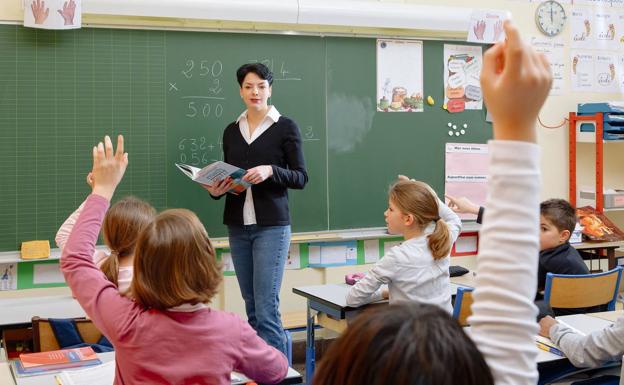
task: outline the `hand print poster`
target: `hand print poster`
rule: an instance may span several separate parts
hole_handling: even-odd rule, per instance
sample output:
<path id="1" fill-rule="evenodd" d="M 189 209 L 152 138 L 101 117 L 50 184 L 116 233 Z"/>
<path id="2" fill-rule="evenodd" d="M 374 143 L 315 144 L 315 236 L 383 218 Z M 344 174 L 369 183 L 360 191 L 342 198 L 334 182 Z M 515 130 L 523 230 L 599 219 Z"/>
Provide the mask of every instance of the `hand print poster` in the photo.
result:
<path id="1" fill-rule="evenodd" d="M 444 102 L 449 112 L 460 112 L 464 110 L 478 110 L 482 109 L 482 93 L 480 83 L 480 75 L 482 64 L 482 46 L 450 45 L 444 44 L 444 76 L 445 98 Z"/>
<path id="2" fill-rule="evenodd" d="M 27 27 L 45 29 L 75 29 L 81 27 L 81 0 L 25 0 L 24 13 L 24 26 Z"/>
<path id="3" fill-rule="evenodd" d="M 490 10 L 475 10 L 471 15 L 469 26 L 467 42 L 486 43 L 495 43 L 504 40 L 505 36 L 503 28 L 503 24 L 504 20 L 509 19 L 510 15 L 508 11 Z"/>
<path id="4" fill-rule="evenodd" d="M 377 111 L 390 112 L 423 112 L 423 47 L 421 41 L 407 40 L 386 40 L 378 39 L 377 44 Z"/>

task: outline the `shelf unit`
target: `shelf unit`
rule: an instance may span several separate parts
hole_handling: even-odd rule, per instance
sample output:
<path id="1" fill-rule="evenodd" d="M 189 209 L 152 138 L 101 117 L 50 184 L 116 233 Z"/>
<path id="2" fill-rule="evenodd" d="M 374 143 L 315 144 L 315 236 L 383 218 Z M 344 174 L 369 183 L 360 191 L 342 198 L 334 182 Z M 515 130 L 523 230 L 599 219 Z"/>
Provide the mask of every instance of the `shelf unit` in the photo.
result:
<path id="1" fill-rule="evenodd" d="M 624 208 L 604 208 L 604 148 L 605 144 L 624 143 L 624 140 L 603 140 L 604 127 L 603 123 L 604 113 L 600 112 L 590 115 L 584 115 L 580 116 L 573 112 L 569 112 L 569 200 L 573 206 L 577 205 L 578 196 L 577 171 L 577 143 L 590 143 L 595 145 L 595 203 L 595 207 L 598 212 L 602 213 L 606 211 L 622 211 Z M 580 123 L 587 122 L 594 124 L 595 128 L 594 132 L 580 132 Z"/>

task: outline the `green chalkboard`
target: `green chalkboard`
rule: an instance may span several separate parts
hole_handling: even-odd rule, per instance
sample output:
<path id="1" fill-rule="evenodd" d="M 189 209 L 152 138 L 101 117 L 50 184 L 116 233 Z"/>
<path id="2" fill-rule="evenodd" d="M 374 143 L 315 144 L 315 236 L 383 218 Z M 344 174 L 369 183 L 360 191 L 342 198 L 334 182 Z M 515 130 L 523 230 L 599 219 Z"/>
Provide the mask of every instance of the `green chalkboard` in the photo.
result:
<path id="1" fill-rule="evenodd" d="M 191 182 L 174 167 L 175 161 L 201 165 L 223 157 L 220 142 L 223 129 L 243 111 L 234 74 L 240 64 L 257 60 L 268 65 L 275 74 L 271 103 L 299 124 L 310 180 L 304 191 L 290 191 L 292 224 L 295 232 L 382 226 L 388 185 L 399 172 L 428 181 L 441 194 L 444 185 L 444 144 L 448 139 L 446 123 L 469 123 L 471 128 L 461 142 L 484 142 L 492 135 L 483 110 L 450 115 L 442 110 L 442 41 L 424 42 L 425 95 L 432 95 L 438 103 L 419 113 L 375 113 L 376 79 L 375 39 L 357 38 L 82 28 L 74 31 L 46 31 L 6 25 L 0 28 L 0 212 L 0 250 L 17 250 L 22 240 L 53 239 L 58 226 L 80 204 L 89 191 L 84 179 L 91 166 L 90 149 L 104 134 L 124 133 L 131 162 L 117 195 L 133 194 L 151 202 L 156 208 L 185 207 L 197 212 L 212 236 L 224 236 L 227 230 L 221 225 L 223 201 L 213 201 L 201 187 Z"/>

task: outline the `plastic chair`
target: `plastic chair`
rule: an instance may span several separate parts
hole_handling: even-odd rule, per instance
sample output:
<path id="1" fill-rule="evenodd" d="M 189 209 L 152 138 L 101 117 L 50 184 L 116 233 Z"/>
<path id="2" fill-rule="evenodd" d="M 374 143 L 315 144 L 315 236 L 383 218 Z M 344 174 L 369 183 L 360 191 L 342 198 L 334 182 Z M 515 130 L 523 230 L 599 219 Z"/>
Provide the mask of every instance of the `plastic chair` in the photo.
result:
<path id="1" fill-rule="evenodd" d="M 474 288 L 466 287 L 458 287 L 456 296 L 454 304 L 452 317 L 458 321 L 461 326 L 468 326 L 467 318 L 472 315 L 471 307 L 473 302 L 473 298 L 472 293 L 474 290 Z"/>
<path id="2" fill-rule="evenodd" d="M 606 272 L 584 275 L 570 275 L 547 273 L 544 295 L 544 301 L 552 308 L 568 309 L 575 308 L 587 308 L 606 304 L 608 312 L 615 310 L 615 306 L 617 299 L 622 271 L 622 267 L 619 266 L 614 269 Z"/>

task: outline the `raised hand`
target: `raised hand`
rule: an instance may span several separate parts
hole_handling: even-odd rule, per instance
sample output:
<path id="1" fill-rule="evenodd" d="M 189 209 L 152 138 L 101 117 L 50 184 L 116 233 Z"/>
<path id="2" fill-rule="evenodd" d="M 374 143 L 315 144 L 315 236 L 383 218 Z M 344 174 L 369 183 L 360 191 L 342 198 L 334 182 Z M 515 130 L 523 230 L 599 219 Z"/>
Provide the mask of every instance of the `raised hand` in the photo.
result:
<path id="1" fill-rule="evenodd" d="M 243 180 L 244 180 L 252 184 L 258 184 L 269 178 L 269 177 L 273 175 L 273 170 L 271 166 L 265 165 L 260 165 L 262 166 L 257 166 L 248 170 L 246 174 L 244 175 Z"/>
<path id="2" fill-rule="evenodd" d="M 473 28 L 475 35 L 478 40 L 483 40 L 486 27 L 486 25 L 485 21 L 481 20 L 476 23 L 476 24 Z"/>
<path id="3" fill-rule="evenodd" d="M 128 154 L 124 152 L 124 143 L 123 136 L 119 134 L 118 138 L 116 151 L 113 150 L 113 146 L 109 136 L 105 136 L 103 145 L 101 141 L 98 145 L 93 147 L 93 168 L 91 173 L 93 182 L 93 193 L 104 197 L 110 200 L 112 197 L 117 186 L 120 182 L 125 172 L 128 162 Z"/>
<path id="4" fill-rule="evenodd" d="M 35 24 L 43 24 L 47 18 L 49 14 L 49 8 L 45 8 L 45 1 L 41 0 L 36 0 L 31 3 L 31 10 L 33 14 L 35 20 Z"/>
<path id="5" fill-rule="evenodd" d="M 499 42 L 485 52 L 481 77 L 481 85 L 486 105 L 493 118 L 494 138 L 502 140 L 514 140 L 535 142 L 536 138 L 535 125 L 538 113 L 547 97 L 552 81 L 551 68 L 544 54 L 537 53 L 530 47 L 523 43 L 518 31 L 510 21 L 505 21 L 504 28 L 507 38 L 505 42 Z"/>
<path id="6" fill-rule="evenodd" d="M 59 13 L 64 20 L 64 25 L 73 25 L 74 23 L 73 21 L 75 13 L 75 9 L 76 5 L 74 1 L 75 0 L 71 0 L 64 2 L 62 10 L 57 10 L 58 14 Z"/>

